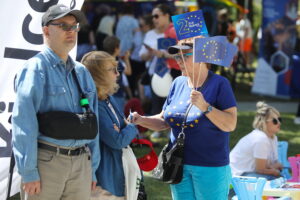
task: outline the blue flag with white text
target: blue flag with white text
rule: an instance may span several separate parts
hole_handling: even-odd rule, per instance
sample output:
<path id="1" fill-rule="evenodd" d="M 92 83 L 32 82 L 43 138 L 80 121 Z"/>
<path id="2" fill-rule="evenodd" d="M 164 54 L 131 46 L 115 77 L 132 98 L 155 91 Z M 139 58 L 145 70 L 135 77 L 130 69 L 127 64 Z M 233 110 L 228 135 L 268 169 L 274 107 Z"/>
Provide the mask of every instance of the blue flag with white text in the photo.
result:
<path id="1" fill-rule="evenodd" d="M 166 62 L 164 58 L 158 58 L 156 65 L 155 71 L 154 72 L 161 77 L 165 77 L 164 76 L 168 71 L 169 70 L 166 64 Z"/>
<path id="2" fill-rule="evenodd" d="M 208 36 L 208 33 L 203 14 L 201 10 L 197 10 L 197 11 L 190 12 L 178 15 L 172 16 L 172 19 L 178 40 L 180 40 L 197 36 L 201 35 L 206 36 Z"/>

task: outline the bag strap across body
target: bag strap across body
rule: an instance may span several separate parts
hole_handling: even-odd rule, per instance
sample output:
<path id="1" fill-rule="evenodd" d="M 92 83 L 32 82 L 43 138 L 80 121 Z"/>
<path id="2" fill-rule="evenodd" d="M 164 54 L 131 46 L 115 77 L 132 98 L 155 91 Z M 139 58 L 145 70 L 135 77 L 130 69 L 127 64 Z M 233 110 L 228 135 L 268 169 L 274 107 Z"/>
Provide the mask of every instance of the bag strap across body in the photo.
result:
<path id="1" fill-rule="evenodd" d="M 88 111 L 90 112 L 89 102 L 88 99 L 83 92 L 81 87 L 76 73 L 75 69 L 76 68 L 72 69 L 72 74 L 74 78 L 80 94 L 80 105 Z"/>
<path id="2" fill-rule="evenodd" d="M 181 131 L 178 136 L 177 139 L 177 144 L 180 145 L 184 145 L 185 134 L 184 131 L 186 124 L 187 117 L 189 112 L 191 109 L 193 105 L 193 104 L 190 103 L 185 113 L 183 123 L 182 121 L 181 127 Z M 212 75 L 209 71 L 208 74 L 205 80 L 202 85 L 199 89 L 197 89 L 200 93 Z"/>

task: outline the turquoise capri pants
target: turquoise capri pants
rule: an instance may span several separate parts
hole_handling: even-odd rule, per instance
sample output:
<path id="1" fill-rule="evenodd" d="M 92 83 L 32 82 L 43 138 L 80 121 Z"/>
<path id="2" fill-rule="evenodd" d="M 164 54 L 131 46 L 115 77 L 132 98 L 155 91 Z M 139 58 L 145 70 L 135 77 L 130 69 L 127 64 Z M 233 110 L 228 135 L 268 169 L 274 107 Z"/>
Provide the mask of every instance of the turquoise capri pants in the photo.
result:
<path id="1" fill-rule="evenodd" d="M 178 184 L 171 184 L 170 186 L 173 200 L 181 200 L 185 199 L 190 200 L 227 200 L 228 196 L 229 188 L 231 180 L 231 170 L 229 165 L 218 167 L 208 167 L 188 165 L 184 165 L 183 172 L 183 177 L 182 181 Z"/>

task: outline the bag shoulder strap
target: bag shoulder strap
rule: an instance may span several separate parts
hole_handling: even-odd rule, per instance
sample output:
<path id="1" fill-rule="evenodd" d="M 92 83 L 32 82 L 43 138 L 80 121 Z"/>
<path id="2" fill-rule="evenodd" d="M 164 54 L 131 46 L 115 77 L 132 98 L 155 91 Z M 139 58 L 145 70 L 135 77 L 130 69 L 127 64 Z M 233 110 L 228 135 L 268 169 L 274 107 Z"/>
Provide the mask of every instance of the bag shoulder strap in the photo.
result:
<path id="1" fill-rule="evenodd" d="M 181 127 L 182 129 L 179 135 L 178 134 L 178 138 L 182 138 L 181 137 L 185 138 L 184 130 L 186 125 L 186 122 L 188 114 L 191 109 L 193 105 L 193 104 L 190 103 L 185 113 L 183 123 L 182 121 Z M 204 87 L 205 86 L 212 75 L 210 71 L 208 71 L 208 74 L 205 80 L 202 85 L 203 86 L 200 86 L 197 90 L 201 92 Z"/>
<path id="2" fill-rule="evenodd" d="M 75 70 L 75 66 L 73 70 L 72 68 L 72 74 L 75 80 L 77 86 L 80 93 L 81 97 L 85 97 L 85 96 L 80 85 L 77 75 Z"/>
<path id="3" fill-rule="evenodd" d="M 72 74 L 74 78 L 78 89 L 81 97 L 80 98 L 80 105 L 85 108 L 87 109 L 85 110 L 90 110 L 89 103 L 87 98 L 83 92 L 78 79 L 75 69 L 75 66 L 72 70 Z"/>

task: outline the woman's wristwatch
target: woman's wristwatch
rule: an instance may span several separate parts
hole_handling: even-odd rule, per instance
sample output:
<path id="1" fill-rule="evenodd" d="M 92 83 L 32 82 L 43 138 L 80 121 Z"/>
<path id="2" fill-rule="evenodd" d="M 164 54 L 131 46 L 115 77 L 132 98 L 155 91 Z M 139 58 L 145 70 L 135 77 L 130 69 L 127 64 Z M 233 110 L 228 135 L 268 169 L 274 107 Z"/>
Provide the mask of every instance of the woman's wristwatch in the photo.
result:
<path id="1" fill-rule="evenodd" d="M 212 110 L 213 108 L 210 104 L 207 108 L 207 110 L 203 112 L 204 115 L 210 113 Z"/>

